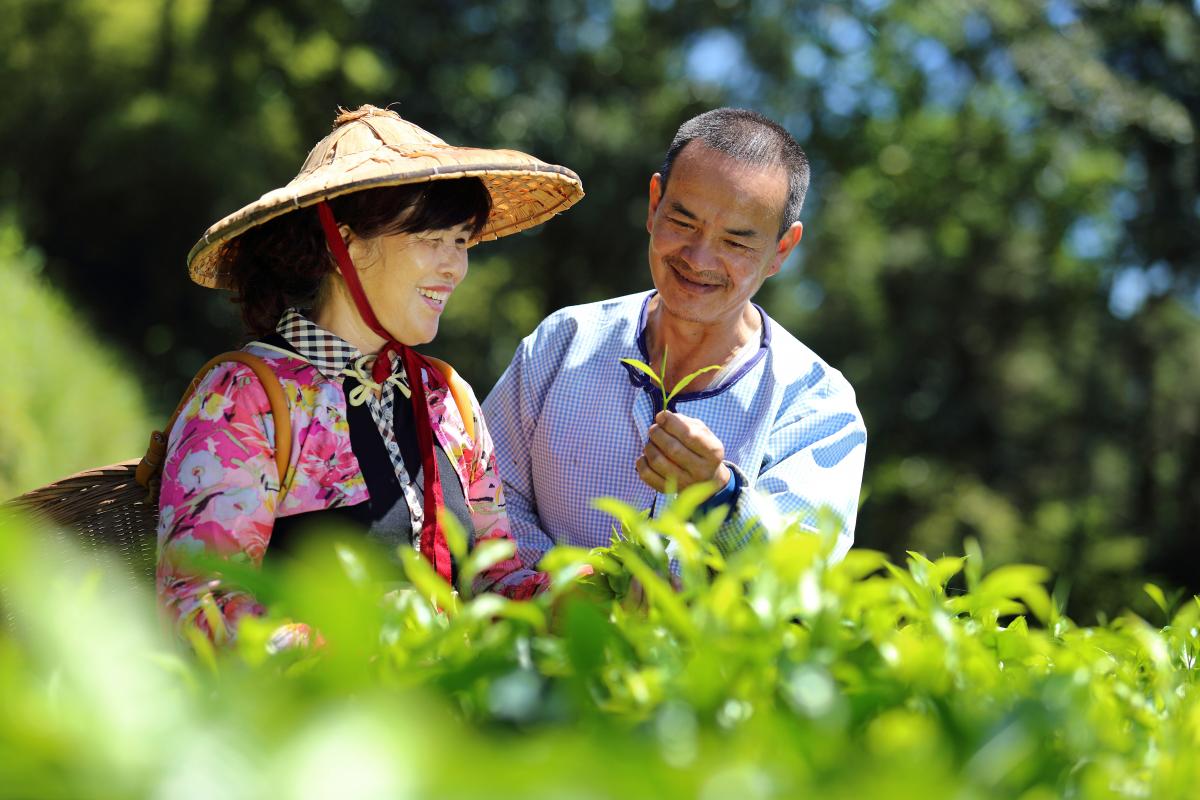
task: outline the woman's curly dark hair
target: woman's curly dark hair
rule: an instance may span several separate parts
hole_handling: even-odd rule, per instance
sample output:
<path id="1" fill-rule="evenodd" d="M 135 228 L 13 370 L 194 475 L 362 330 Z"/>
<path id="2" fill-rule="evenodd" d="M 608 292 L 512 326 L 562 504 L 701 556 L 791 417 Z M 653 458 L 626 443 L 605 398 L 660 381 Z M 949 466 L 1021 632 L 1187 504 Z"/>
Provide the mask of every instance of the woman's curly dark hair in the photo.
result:
<path id="1" fill-rule="evenodd" d="M 243 321 L 250 337 L 270 335 L 283 312 L 289 307 L 312 308 L 325 277 L 335 270 L 335 262 L 328 250 L 315 206 L 290 212 L 252 228 L 223 246 L 219 256 L 229 271 L 234 303 L 240 304 Z M 460 178 L 362 190 L 328 200 L 337 222 L 347 225 L 359 238 L 446 229 L 470 222 L 474 237 L 482 231 L 491 209 L 491 196 L 479 178 Z"/>

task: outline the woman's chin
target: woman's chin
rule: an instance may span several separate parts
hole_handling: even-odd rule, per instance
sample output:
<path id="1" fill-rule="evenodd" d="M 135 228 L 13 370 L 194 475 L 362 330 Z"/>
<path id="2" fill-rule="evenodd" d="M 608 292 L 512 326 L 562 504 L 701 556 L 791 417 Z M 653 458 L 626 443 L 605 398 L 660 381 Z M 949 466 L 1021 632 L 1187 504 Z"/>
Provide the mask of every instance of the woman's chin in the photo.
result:
<path id="1" fill-rule="evenodd" d="M 411 331 L 404 337 L 399 339 L 404 345 L 412 347 L 418 347 L 430 343 L 435 339 L 437 332 L 437 328 L 435 327 L 431 330 L 415 331 Z"/>

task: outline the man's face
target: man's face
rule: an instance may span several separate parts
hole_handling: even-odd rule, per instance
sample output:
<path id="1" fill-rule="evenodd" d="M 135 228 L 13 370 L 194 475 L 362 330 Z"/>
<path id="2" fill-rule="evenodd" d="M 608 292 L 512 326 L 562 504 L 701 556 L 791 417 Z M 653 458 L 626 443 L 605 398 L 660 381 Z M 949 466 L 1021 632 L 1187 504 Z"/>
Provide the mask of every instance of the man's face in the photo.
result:
<path id="1" fill-rule="evenodd" d="M 647 228 L 650 234 L 649 259 L 654 284 L 667 313 L 684 320 L 711 325 L 728 324 L 744 312 L 747 303 L 768 276 L 776 274 L 803 231 L 798 222 L 780 239 L 778 233 L 789 187 L 785 168 L 750 166 L 698 142 L 691 142 L 676 157 L 665 192 L 659 174 L 652 177 Z"/>

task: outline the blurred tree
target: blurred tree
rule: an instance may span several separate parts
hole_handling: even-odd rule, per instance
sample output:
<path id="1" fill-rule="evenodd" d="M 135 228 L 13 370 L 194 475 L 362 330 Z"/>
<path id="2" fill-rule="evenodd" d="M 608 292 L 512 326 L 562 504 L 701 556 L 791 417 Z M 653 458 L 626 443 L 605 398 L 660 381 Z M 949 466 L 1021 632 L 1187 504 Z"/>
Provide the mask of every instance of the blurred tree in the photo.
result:
<path id="1" fill-rule="evenodd" d="M 579 171 L 590 196 L 561 220 L 472 252 L 473 275 L 456 295 L 435 346 L 485 393 L 522 336 L 555 307 L 645 288 L 645 188 L 676 126 L 691 114 L 721 104 L 751 105 L 782 121 L 806 145 L 815 166 L 801 253 L 761 294 L 766 309 L 848 375 L 857 388 L 871 434 L 860 543 L 888 550 L 958 551 L 963 535 L 979 535 L 991 557 L 1044 562 L 1065 576 L 1075 613 L 1129 601 L 1146 572 L 1194 588 L 1200 506 L 1200 347 L 1200 213 L 1195 137 L 1200 108 L 1200 31 L 1195 3 L 1091 0 L 854 0 L 844 3 L 635 0 L 604 2 L 446 0 L 435 14 L 417 4 L 372 2 L 133 0 L 106 3 L 11 0 L 0 24 L 0 78 L 9 89 L 0 111 L 0 198 L 46 255 L 48 271 L 124 349 L 164 410 L 204 356 L 236 341 L 238 324 L 224 296 L 189 284 L 182 258 L 207 224 L 290 178 L 339 105 L 396 101 L 399 112 L 455 143 L 517 147 Z"/>

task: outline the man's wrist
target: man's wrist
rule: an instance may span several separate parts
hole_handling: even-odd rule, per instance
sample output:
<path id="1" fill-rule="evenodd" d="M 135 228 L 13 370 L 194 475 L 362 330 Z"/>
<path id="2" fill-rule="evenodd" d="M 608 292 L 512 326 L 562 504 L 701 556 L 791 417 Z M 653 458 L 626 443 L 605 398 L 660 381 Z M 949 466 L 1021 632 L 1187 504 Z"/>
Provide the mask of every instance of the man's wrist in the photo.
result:
<path id="1" fill-rule="evenodd" d="M 723 462 L 718 471 L 717 477 L 720 481 L 720 474 L 723 470 L 728 476 L 722 487 L 702 504 L 699 509 L 701 513 L 706 513 L 714 508 L 732 505 L 736 500 L 741 488 L 740 482 L 737 476 L 737 471 L 731 468 L 728 464 Z"/>

